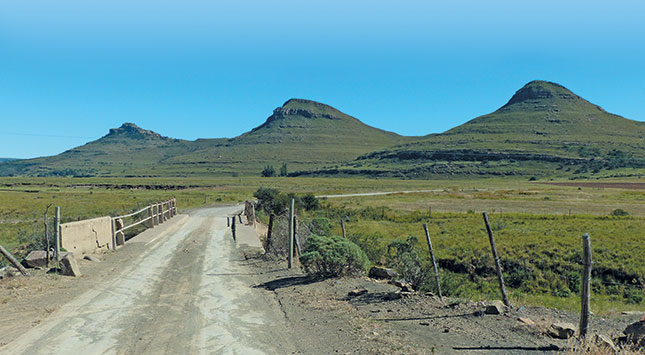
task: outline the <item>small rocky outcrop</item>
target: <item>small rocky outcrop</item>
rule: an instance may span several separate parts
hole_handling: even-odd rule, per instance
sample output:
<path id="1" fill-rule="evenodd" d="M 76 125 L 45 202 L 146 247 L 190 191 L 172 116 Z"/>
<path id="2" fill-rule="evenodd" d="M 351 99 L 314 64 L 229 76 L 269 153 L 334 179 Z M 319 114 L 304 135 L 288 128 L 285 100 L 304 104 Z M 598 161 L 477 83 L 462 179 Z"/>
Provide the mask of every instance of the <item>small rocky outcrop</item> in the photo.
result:
<path id="1" fill-rule="evenodd" d="M 24 262 L 28 267 L 35 268 L 44 268 L 48 266 L 48 261 L 47 252 L 42 250 L 33 250 L 25 257 Z M 50 257 L 54 255 L 50 254 Z"/>
<path id="2" fill-rule="evenodd" d="M 381 267 L 373 266 L 369 271 L 369 277 L 380 279 L 392 279 L 398 276 L 398 274 L 392 269 Z"/>
<path id="3" fill-rule="evenodd" d="M 73 254 L 70 253 L 66 255 L 61 259 L 60 267 L 61 269 L 61 274 L 67 276 L 78 277 L 82 276 L 79 268 L 75 258 Z"/>
<path id="4" fill-rule="evenodd" d="M 485 306 L 487 307 L 485 309 L 485 314 L 494 315 L 500 315 L 504 314 L 505 308 L 504 304 L 500 301 L 496 300 Z"/>
<path id="5" fill-rule="evenodd" d="M 139 127 L 135 124 L 126 122 L 121 127 L 117 128 L 112 128 L 106 137 L 122 136 L 124 137 L 136 139 L 148 139 L 152 138 L 163 139 L 167 139 L 156 132 L 150 130 L 146 130 Z"/>
<path id="6" fill-rule="evenodd" d="M 570 323 L 562 322 L 553 323 L 548 330 L 548 334 L 553 337 L 560 339 L 567 339 L 573 336 L 576 330 L 576 326 Z"/>
<path id="7" fill-rule="evenodd" d="M 641 347 L 645 348 L 645 320 L 641 319 L 640 321 L 634 323 L 627 326 L 623 333 L 626 335 L 627 342 L 634 344 Z"/>

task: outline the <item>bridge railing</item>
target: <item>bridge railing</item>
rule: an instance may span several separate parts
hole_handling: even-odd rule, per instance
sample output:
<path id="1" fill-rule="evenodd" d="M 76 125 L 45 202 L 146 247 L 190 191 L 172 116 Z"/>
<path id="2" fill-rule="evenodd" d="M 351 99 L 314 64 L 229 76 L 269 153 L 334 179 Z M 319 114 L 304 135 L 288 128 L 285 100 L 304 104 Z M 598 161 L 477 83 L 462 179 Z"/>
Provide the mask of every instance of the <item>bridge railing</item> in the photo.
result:
<path id="1" fill-rule="evenodd" d="M 145 224 L 147 228 L 152 228 L 157 225 L 161 224 L 173 217 L 177 214 L 177 207 L 176 198 L 165 201 L 151 204 L 135 212 L 120 216 L 112 217 L 112 239 L 113 249 L 114 249 L 125 244 L 125 236 L 124 232 L 129 229 L 139 225 Z M 125 220 L 130 220 L 130 224 L 126 224 Z"/>

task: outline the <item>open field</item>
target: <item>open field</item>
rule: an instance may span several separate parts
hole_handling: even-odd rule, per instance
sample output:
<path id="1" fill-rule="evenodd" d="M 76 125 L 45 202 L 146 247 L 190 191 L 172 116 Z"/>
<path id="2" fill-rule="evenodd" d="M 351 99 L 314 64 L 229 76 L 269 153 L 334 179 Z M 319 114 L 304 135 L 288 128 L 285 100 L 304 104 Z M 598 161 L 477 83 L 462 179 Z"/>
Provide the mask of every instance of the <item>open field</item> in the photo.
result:
<path id="1" fill-rule="evenodd" d="M 175 196 L 181 209 L 240 202 L 251 198 L 258 187 L 274 187 L 286 192 L 311 193 L 319 195 L 387 191 L 433 190 L 429 192 L 323 199 L 323 209 L 315 213 L 330 218 L 339 234 L 338 218 L 345 217 L 349 235 L 374 239 L 373 247 L 383 248 L 395 238 L 405 239 L 409 234 L 418 237 L 417 249 L 425 251 L 422 223 L 428 222 L 439 260 L 447 281 L 446 289 L 459 296 L 477 299 L 497 296 L 497 291 L 491 277 L 492 261 L 481 215 L 482 210 L 489 213 L 506 273 L 511 297 L 524 303 L 554 306 L 569 309 L 579 307 L 576 294 L 580 262 L 582 233 L 591 233 L 595 265 L 594 310 L 607 313 L 623 310 L 644 308 L 645 264 L 642 257 L 644 249 L 641 232 L 645 226 L 645 190 L 628 189 L 626 183 L 637 183 L 638 179 L 606 180 L 604 185 L 589 185 L 590 181 L 566 182 L 570 187 L 516 179 L 430 180 L 229 177 L 219 178 L 0 178 L 0 243 L 22 256 L 28 244 L 43 233 L 42 215 L 47 205 L 61 206 L 63 222 L 105 215 L 118 215 Z M 624 217 L 609 216 L 619 208 L 629 213 Z"/>

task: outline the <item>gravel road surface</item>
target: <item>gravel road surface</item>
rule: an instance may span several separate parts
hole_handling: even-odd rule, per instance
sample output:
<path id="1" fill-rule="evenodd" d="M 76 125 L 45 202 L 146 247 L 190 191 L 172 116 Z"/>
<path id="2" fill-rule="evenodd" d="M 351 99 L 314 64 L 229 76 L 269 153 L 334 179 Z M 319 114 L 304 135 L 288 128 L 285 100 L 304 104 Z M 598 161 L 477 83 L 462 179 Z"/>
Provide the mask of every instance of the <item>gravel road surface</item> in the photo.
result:
<path id="1" fill-rule="evenodd" d="M 110 277 L 63 305 L 41 323 L 0 349 L 0 353 L 7 354 L 197 354 L 203 353 L 234 354 L 287 353 L 295 351 L 290 342 L 284 316 L 274 298 L 265 292 L 251 287 L 253 275 L 244 266 L 226 224 L 226 216 L 240 210 L 240 207 L 220 207 L 196 211 L 188 217 L 183 226 L 162 236 L 152 234 L 135 238 L 127 243 L 138 243 L 142 251 L 135 259 L 123 262 Z"/>

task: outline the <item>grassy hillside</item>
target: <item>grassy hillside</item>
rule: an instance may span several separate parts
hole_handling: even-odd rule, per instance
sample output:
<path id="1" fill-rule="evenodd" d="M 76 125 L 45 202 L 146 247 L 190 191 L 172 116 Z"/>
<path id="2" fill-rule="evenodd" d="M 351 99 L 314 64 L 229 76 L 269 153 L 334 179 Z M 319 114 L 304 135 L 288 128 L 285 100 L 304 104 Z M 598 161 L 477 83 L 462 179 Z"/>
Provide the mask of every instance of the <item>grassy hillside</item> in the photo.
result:
<path id="1" fill-rule="evenodd" d="M 350 161 L 363 154 L 413 139 L 368 126 L 357 119 L 345 114 L 330 106 L 309 100 L 291 99 L 275 110 L 265 123 L 238 137 L 222 142 L 212 143 L 208 140 L 202 140 L 200 149 L 168 159 L 165 163 L 188 170 L 193 169 L 198 165 L 210 165 L 215 170 L 256 174 L 267 164 L 273 164 L 277 170 L 282 163 L 286 163 L 290 170 L 310 169 Z"/>
<path id="2" fill-rule="evenodd" d="M 258 175 L 265 165 L 272 164 L 278 169 L 285 162 L 290 170 L 312 169 L 353 160 L 363 154 L 407 141 L 412 139 L 365 125 L 357 119 L 343 113 L 328 105 L 301 99 L 291 99 L 275 110 L 265 123 L 251 131 L 234 138 L 202 139 L 191 141 L 172 139 L 127 123 L 99 139 L 55 156 L 0 163 L 0 176 L 18 176 L 22 175 L 39 176 L 167 176 Z"/>
<path id="3" fill-rule="evenodd" d="M 435 175 L 517 175 L 542 176 L 576 176 L 596 174 L 625 174 L 619 169 L 628 169 L 633 175 L 633 168 L 645 168 L 645 124 L 612 114 L 576 95 L 559 84 L 543 81 L 533 81 L 524 86 L 503 106 L 495 112 L 477 118 L 441 134 L 429 135 L 420 140 L 364 155 L 339 169 L 327 169 L 320 172 L 330 174 L 363 174 L 393 176 L 424 177 Z"/>

